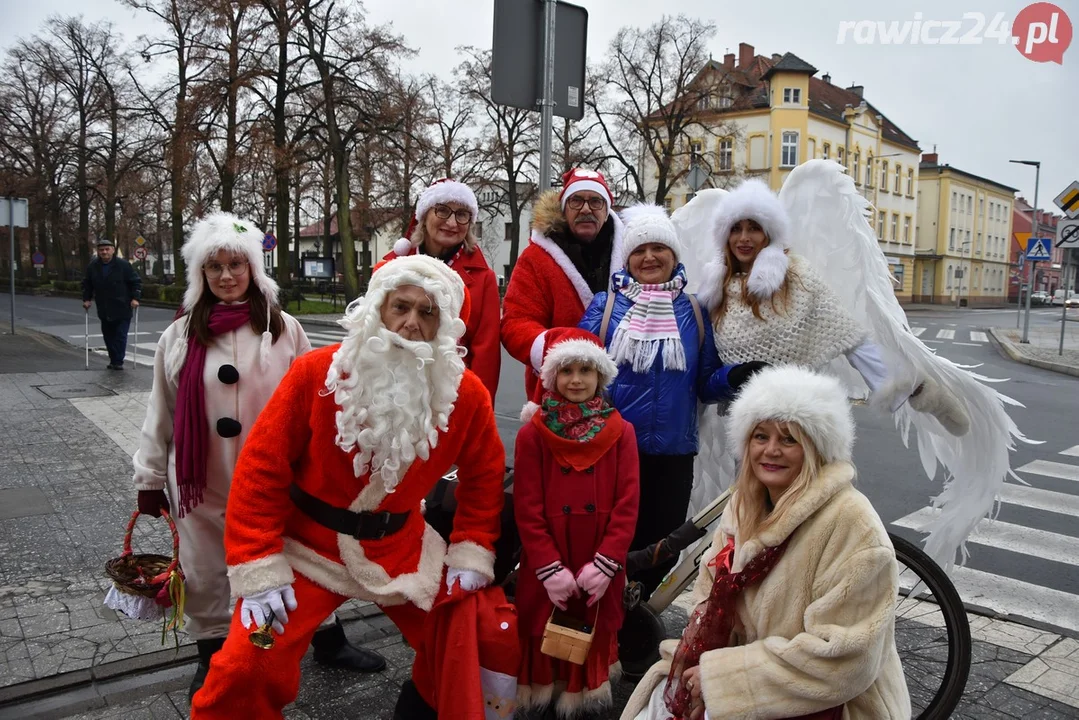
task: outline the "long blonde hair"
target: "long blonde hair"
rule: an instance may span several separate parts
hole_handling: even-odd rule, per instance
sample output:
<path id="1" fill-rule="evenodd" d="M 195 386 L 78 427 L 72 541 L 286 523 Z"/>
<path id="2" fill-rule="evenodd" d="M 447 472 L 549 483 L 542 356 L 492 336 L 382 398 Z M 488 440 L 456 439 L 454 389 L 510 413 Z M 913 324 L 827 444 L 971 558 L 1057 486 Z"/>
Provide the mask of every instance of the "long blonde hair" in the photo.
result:
<path id="1" fill-rule="evenodd" d="M 750 442 L 746 442 L 746 449 L 743 455 L 732 501 L 735 520 L 742 543 L 758 535 L 776 523 L 805 493 L 810 485 L 817 481 L 824 464 L 809 435 L 796 423 L 777 423 L 781 430 L 790 434 L 803 449 L 804 457 L 800 472 L 772 510 L 768 511 L 768 490 L 755 475 L 750 460 Z M 749 432 L 751 436 L 757 429 L 758 421 Z"/>

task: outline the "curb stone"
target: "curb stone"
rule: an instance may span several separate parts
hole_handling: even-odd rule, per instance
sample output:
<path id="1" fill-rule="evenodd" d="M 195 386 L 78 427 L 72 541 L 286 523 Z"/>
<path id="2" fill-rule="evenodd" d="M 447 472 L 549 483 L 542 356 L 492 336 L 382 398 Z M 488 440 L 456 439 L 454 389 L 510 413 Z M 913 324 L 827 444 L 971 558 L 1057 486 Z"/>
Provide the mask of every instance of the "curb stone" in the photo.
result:
<path id="1" fill-rule="evenodd" d="M 1079 377 L 1079 367 L 1061 363 L 1053 363 L 1029 357 L 1009 339 L 1001 336 L 992 328 L 987 328 L 987 332 L 993 340 L 995 345 L 1000 349 L 1012 360 L 1020 363 L 1063 374 Z"/>

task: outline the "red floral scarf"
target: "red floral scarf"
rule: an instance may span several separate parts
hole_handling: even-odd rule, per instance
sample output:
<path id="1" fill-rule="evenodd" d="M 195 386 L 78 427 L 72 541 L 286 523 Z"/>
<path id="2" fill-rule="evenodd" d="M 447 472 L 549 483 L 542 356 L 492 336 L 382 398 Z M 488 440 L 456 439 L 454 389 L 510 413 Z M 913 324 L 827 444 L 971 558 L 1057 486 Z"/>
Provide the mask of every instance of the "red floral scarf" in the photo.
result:
<path id="1" fill-rule="evenodd" d="M 560 394 L 545 390 L 540 402 L 540 409 L 533 415 L 532 422 L 540 430 L 541 436 L 561 466 L 569 466 L 581 472 L 594 465 L 620 438 L 624 428 L 624 421 L 616 409 L 599 396 L 582 403 L 569 402 Z"/>

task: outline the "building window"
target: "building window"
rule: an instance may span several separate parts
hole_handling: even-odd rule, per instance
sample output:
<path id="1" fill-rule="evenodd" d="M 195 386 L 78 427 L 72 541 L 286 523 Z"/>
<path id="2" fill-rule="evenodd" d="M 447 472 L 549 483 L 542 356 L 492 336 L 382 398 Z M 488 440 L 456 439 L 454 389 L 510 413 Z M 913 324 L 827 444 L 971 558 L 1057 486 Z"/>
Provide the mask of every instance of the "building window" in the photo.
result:
<path id="1" fill-rule="evenodd" d="M 512 223 L 506 222 L 504 225 L 504 241 L 508 242 L 512 240 Z"/>
<path id="2" fill-rule="evenodd" d="M 786 104 L 800 104 L 800 88 L 784 88 L 783 93 L 783 102 Z"/>
<path id="3" fill-rule="evenodd" d="M 898 162 L 895 168 L 894 185 L 893 187 L 896 194 L 901 194 L 901 166 Z"/>
<path id="4" fill-rule="evenodd" d="M 911 217 L 907 215 L 904 219 L 903 236 L 903 244 L 910 244 L 910 239 Z"/>
<path id="5" fill-rule="evenodd" d="M 984 217 L 984 198 L 979 195 L 979 218 Z"/>
<path id="6" fill-rule="evenodd" d="M 897 283 L 897 290 L 903 288 L 905 268 L 902 263 L 898 263 L 889 266 Z"/>
<path id="7" fill-rule="evenodd" d="M 892 217 L 890 238 L 892 242 L 897 241 L 898 237 L 898 225 L 899 217 L 898 213 L 893 213 Z"/>
<path id="8" fill-rule="evenodd" d="M 860 165 L 860 153 L 856 151 L 853 155 L 853 170 L 851 174 L 856 183 L 860 184 L 861 180 Z"/>
<path id="9" fill-rule="evenodd" d="M 878 213 L 877 232 L 879 240 L 884 240 L 884 236 L 886 220 L 886 215 L 885 211 L 879 211 Z"/>
<path id="10" fill-rule="evenodd" d="M 699 140 L 692 140 L 689 142 L 691 155 L 694 160 L 702 154 L 703 148 L 703 141 Z"/>
<path id="11" fill-rule="evenodd" d="M 837 160 L 840 164 L 845 166 L 845 150 L 842 146 L 837 149 Z"/>
<path id="12" fill-rule="evenodd" d="M 888 184 L 888 172 L 889 168 L 888 161 L 886 160 L 882 162 L 882 166 L 880 178 L 880 188 L 882 192 L 887 192 Z"/>
<path id="13" fill-rule="evenodd" d="M 953 191 L 951 194 L 951 210 L 953 213 L 956 211 L 956 207 L 957 193 Z"/>
<path id="14" fill-rule="evenodd" d="M 482 239 L 483 235 L 483 222 L 474 222 L 474 234 L 477 239 Z"/>
<path id="15" fill-rule="evenodd" d="M 949 242 L 949 250 L 954 252 L 955 246 L 955 229 L 954 227 L 950 229 Z"/>
<path id="16" fill-rule="evenodd" d="M 830 143 L 822 143 L 822 159 L 830 159 Z"/>
<path id="17" fill-rule="evenodd" d="M 786 167 L 792 167 L 798 164 L 798 132 L 782 132 L 781 160 L 781 166 Z"/>
<path id="18" fill-rule="evenodd" d="M 672 200 L 670 197 L 666 197 L 663 201 L 664 209 L 669 213 L 672 208 Z M 507 230 L 509 224 L 507 222 Z"/>
<path id="19" fill-rule="evenodd" d="M 912 197 L 914 196 L 914 168 L 908 168 L 907 175 L 907 196 Z"/>
<path id="20" fill-rule="evenodd" d="M 730 172 L 733 168 L 733 147 L 731 138 L 726 138 L 719 141 L 719 170 L 722 172 Z"/>
<path id="21" fill-rule="evenodd" d="M 966 199 L 967 201 L 967 214 L 973 216 L 973 196 L 968 195 Z"/>
<path id="22" fill-rule="evenodd" d="M 712 99 L 710 94 L 705 94 L 698 99 L 697 106 L 697 111 L 706 111 L 710 109 L 712 103 Z"/>
<path id="23" fill-rule="evenodd" d="M 721 87 L 719 101 L 719 107 L 722 109 L 726 109 L 731 107 L 733 103 L 732 91 L 730 86 L 725 84 Z"/>
<path id="24" fill-rule="evenodd" d="M 873 180 L 873 156 L 870 152 L 867 157 L 865 172 L 865 185 L 869 188 L 873 188 L 872 178 Z"/>

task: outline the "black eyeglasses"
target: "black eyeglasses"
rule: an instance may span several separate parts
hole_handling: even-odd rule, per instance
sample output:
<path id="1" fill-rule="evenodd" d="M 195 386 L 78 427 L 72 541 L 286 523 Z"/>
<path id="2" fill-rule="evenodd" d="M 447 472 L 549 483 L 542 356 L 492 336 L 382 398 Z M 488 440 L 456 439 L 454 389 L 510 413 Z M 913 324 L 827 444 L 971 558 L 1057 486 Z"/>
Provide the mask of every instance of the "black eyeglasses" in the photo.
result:
<path id="1" fill-rule="evenodd" d="M 448 206 L 439 204 L 434 206 L 433 210 L 437 218 L 445 220 L 453 215 L 456 221 L 460 225 L 469 224 L 472 218 L 472 214 L 469 210 L 461 209 L 455 211 Z"/>
<path id="2" fill-rule="evenodd" d="M 591 210 L 596 211 L 605 208 L 607 204 L 605 199 L 600 197 L 591 197 L 587 199 L 576 195 L 570 197 L 566 205 L 575 210 L 580 210 L 586 202 Z"/>

